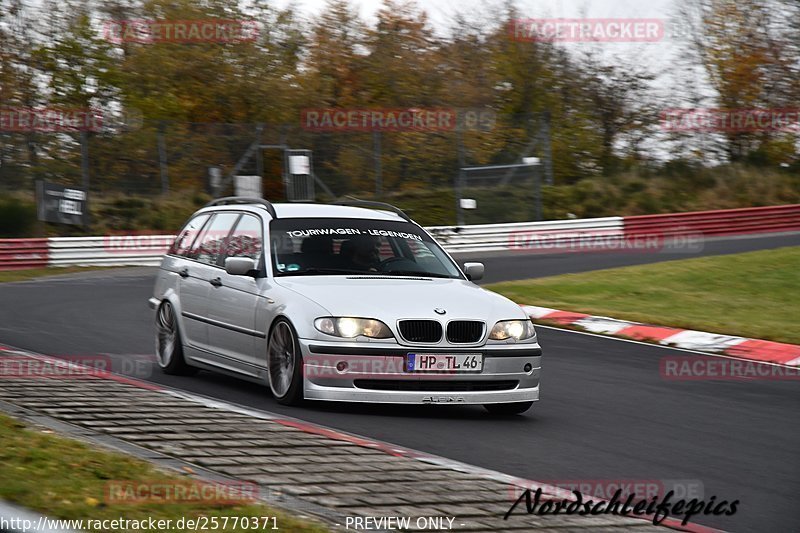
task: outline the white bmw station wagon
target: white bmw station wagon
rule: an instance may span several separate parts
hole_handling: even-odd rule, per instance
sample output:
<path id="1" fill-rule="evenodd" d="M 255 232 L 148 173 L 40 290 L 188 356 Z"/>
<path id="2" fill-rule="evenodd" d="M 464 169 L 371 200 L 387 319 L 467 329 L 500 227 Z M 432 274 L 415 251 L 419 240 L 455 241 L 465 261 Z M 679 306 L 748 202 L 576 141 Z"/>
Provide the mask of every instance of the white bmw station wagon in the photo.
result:
<path id="1" fill-rule="evenodd" d="M 308 400 L 418 404 L 483 404 L 491 413 L 510 414 L 525 412 L 539 397 L 541 351 L 533 324 L 516 303 L 472 283 L 484 276 L 482 263 L 466 263 L 462 269 L 424 229 L 393 205 L 357 200 L 334 205 L 310 204 L 274 204 L 262 199 L 231 197 L 212 201 L 189 219 L 162 261 L 149 304 L 155 311 L 156 354 L 159 366 L 168 374 L 190 374 L 201 368 L 267 384 L 278 403 L 295 404 Z"/>

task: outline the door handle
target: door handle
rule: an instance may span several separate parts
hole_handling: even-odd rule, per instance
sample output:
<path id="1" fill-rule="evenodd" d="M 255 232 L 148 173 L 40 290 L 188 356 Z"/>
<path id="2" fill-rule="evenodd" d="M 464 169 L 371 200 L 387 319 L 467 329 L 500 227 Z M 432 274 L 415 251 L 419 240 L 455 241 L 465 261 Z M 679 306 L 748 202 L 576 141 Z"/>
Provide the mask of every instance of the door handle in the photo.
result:
<path id="1" fill-rule="evenodd" d="M 208 282 L 212 285 L 216 287 L 218 287 L 222 286 L 222 282 L 220 278 L 218 277 L 212 279 Z"/>
<path id="2" fill-rule="evenodd" d="M 185 278 L 189 276 L 189 272 L 188 268 L 185 267 L 183 268 L 177 272 L 180 277 Z"/>

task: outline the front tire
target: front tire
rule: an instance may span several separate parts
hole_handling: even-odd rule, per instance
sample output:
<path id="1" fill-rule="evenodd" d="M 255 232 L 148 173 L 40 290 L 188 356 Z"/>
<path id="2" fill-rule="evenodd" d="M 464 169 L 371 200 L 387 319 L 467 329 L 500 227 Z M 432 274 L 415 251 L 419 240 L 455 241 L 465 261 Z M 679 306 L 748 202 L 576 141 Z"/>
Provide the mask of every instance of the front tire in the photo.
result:
<path id="1" fill-rule="evenodd" d="M 192 375 L 198 371 L 186 363 L 184 358 L 178 323 L 172 306 L 168 301 L 164 301 L 158 309 L 156 316 L 156 335 L 155 342 L 157 363 L 164 373 L 170 375 Z"/>
<path id="2" fill-rule="evenodd" d="M 484 404 L 484 407 L 489 413 L 497 415 L 514 415 L 523 413 L 530 409 L 535 402 L 529 401 L 527 402 L 499 403 L 500 404 Z"/>
<path id="3" fill-rule="evenodd" d="M 299 405 L 303 399 L 303 377 L 302 372 L 303 364 L 301 351 L 294 329 L 289 321 L 284 318 L 279 318 L 275 322 L 271 330 L 267 349 L 268 353 L 268 369 L 269 385 L 273 395 L 277 402 L 283 405 Z"/>

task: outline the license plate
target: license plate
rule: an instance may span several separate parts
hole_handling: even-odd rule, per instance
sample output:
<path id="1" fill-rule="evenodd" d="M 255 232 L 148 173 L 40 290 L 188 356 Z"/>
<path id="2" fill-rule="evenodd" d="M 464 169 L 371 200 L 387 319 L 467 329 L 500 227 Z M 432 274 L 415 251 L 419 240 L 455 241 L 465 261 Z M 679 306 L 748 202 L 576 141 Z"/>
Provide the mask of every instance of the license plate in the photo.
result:
<path id="1" fill-rule="evenodd" d="M 406 370 L 409 372 L 481 372 L 483 363 L 482 354 L 437 354 L 415 353 L 408 353 L 406 359 Z"/>

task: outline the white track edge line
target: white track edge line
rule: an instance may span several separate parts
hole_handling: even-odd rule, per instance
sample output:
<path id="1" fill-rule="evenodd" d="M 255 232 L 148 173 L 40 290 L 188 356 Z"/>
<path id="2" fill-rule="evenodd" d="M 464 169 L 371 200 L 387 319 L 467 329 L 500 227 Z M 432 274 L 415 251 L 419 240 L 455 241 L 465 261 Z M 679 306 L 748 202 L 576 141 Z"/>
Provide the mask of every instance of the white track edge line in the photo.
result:
<path id="1" fill-rule="evenodd" d="M 580 331 L 535 323 L 535 328 L 542 328 L 551 329 L 559 331 L 596 337 L 612 340 L 626 342 L 648 346 L 691 353 L 713 357 L 717 357 L 741 361 L 746 361 L 754 363 L 794 369 L 794 367 L 784 364 L 767 361 L 762 361 L 744 358 L 722 353 L 708 352 L 654 343 L 648 343 L 646 342 L 590 332 Z M 542 353 L 546 353 L 544 349 Z"/>

